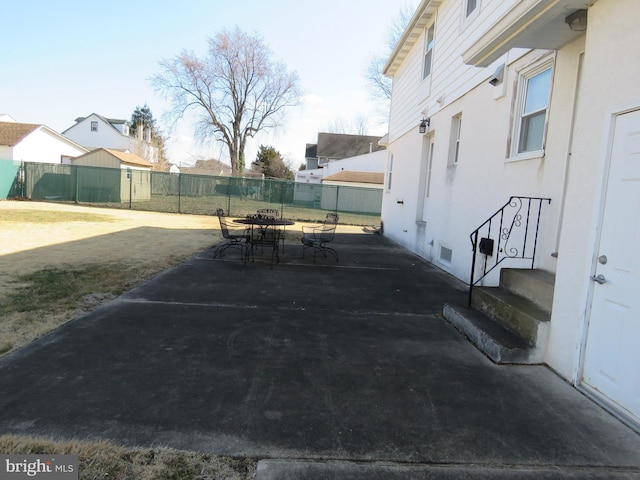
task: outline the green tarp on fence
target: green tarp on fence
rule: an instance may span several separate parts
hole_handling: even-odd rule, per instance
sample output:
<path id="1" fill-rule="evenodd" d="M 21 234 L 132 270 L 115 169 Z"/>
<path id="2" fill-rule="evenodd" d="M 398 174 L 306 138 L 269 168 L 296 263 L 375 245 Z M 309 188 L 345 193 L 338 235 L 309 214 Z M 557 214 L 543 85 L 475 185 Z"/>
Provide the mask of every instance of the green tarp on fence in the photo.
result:
<path id="1" fill-rule="evenodd" d="M 0 199 L 13 198 L 23 196 L 20 172 L 21 162 L 12 160 L 0 159 Z"/>
<path id="2" fill-rule="evenodd" d="M 379 225 L 382 200 L 382 189 L 343 186 L 296 183 L 292 181 L 182 174 L 134 169 L 115 169 L 95 167 L 24 162 L 24 195 L 35 200 L 71 202 L 101 206 L 163 212 L 213 215 L 218 208 L 223 208 L 228 215 L 240 217 L 262 208 L 277 208 L 283 217 L 304 221 L 322 221 L 327 212 L 339 212 L 341 223 L 365 225 Z"/>

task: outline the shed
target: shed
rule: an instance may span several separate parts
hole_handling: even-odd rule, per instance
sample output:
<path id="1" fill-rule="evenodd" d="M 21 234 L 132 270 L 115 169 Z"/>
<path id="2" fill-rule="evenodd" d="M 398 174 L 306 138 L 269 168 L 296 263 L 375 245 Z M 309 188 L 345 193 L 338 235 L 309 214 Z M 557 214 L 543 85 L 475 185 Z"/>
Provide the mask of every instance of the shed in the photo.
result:
<path id="1" fill-rule="evenodd" d="M 135 201 L 148 201 L 151 197 L 151 170 L 153 165 L 139 156 L 126 152 L 104 148 L 100 148 L 72 160 L 72 164 L 78 167 L 77 171 L 78 197 L 85 201 L 100 202 L 112 202 L 121 203 Z"/>

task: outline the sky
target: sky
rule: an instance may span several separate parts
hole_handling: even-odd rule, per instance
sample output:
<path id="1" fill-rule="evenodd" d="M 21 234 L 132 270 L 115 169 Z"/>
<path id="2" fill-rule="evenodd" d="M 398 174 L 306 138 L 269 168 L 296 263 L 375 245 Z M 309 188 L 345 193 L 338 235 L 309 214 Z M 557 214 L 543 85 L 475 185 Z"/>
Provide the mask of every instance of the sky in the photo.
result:
<path id="1" fill-rule="evenodd" d="M 184 49 L 205 56 L 208 38 L 223 30 L 238 27 L 247 33 L 260 36 L 272 52 L 274 61 L 282 61 L 289 71 L 297 71 L 304 96 L 301 105 L 288 111 L 287 122 L 277 132 L 261 134 L 246 146 L 247 167 L 254 158 L 260 144 L 273 146 L 295 170 L 304 160 L 305 144 L 316 143 L 318 132 L 327 131 L 338 121 L 353 125 L 358 117 L 368 118 L 367 135 L 384 135 L 387 127 L 376 113 L 380 111 L 367 87 L 366 70 L 373 56 L 388 55 L 389 30 L 401 11 L 417 3 L 406 0 L 327 0 L 312 2 L 308 0 L 144 0 L 132 1 L 23 0 L 7 3 L 2 7 L 4 20 L 0 33 L 0 66 L 0 114 L 8 114 L 18 122 L 43 124 L 60 133 L 73 125 L 76 118 L 96 113 L 109 118 L 129 119 L 136 106 L 148 105 L 164 133 L 169 136 L 168 155 L 172 163 L 190 165 L 200 158 L 216 158 L 229 162 L 225 147 L 222 143 L 204 144 L 194 140 L 192 125 L 186 119 L 172 126 L 166 115 L 171 105 L 151 86 L 150 77 L 162 72 L 159 61 L 175 57 Z"/>

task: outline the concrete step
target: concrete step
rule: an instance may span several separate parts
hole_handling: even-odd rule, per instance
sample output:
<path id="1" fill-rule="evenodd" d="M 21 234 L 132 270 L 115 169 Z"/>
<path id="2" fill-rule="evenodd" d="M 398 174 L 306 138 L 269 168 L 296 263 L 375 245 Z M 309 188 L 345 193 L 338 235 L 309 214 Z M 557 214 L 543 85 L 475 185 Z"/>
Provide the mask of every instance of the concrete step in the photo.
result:
<path id="1" fill-rule="evenodd" d="M 538 350 L 533 347 L 516 334 L 477 310 L 461 305 L 445 304 L 443 311 L 444 317 L 458 330 L 470 340 L 473 345 L 490 358 L 494 362 L 500 364 L 533 364 L 540 363 L 541 359 L 538 354 Z"/>
<path id="2" fill-rule="evenodd" d="M 554 292 L 555 275 L 546 271 L 534 269 L 505 269 L 500 270 L 500 286 L 511 292 L 526 298 L 547 312 L 551 312 Z"/>
<path id="3" fill-rule="evenodd" d="M 475 287 L 472 292 L 472 306 L 520 337 L 529 345 L 539 347 L 546 343 L 551 313 L 545 310 L 526 298 L 499 287 Z"/>

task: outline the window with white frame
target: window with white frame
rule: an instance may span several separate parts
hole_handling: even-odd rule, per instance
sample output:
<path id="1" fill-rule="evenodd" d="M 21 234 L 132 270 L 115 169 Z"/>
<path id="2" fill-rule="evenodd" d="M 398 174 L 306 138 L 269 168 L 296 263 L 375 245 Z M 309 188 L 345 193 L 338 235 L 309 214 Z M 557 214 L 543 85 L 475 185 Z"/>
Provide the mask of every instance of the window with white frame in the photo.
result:
<path id="1" fill-rule="evenodd" d="M 435 26 L 435 22 L 426 30 L 425 43 L 425 49 L 423 71 L 423 80 L 430 76 L 432 70 L 433 54 L 434 40 Z"/>
<path id="2" fill-rule="evenodd" d="M 544 148 L 546 124 L 552 81 L 552 61 L 548 60 L 520 73 L 518 84 L 517 110 L 515 117 L 512 156 L 523 158 L 542 155 Z"/>
<path id="3" fill-rule="evenodd" d="M 458 164 L 460 148 L 462 114 L 460 113 L 452 117 L 451 125 L 450 144 L 449 152 L 448 165 L 451 166 Z"/>
<path id="4" fill-rule="evenodd" d="M 390 191 L 392 183 L 392 179 L 393 161 L 393 154 L 391 154 L 389 158 L 387 176 L 387 191 Z"/>
<path id="5" fill-rule="evenodd" d="M 91 121 L 91 132 L 97 132 L 98 130 L 98 122 L 96 121 Z"/>

